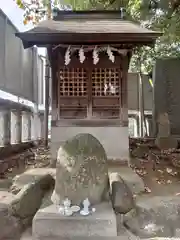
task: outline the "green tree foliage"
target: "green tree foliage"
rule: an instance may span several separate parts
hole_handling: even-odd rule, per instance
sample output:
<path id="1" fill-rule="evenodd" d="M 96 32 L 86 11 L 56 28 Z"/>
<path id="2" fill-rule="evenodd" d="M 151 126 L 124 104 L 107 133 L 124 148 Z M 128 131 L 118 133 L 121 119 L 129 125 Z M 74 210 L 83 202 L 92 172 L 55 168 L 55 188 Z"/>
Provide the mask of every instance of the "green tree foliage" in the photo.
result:
<path id="1" fill-rule="evenodd" d="M 157 40 L 154 48 L 144 47 L 140 49 L 136 49 L 132 59 L 131 68 L 132 71 L 141 71 L 146 73 L 151 71 L 154 63 L 157 58 L 180 57 L 180 0 L 51 0 L 52 7 L 58 7 L 62 8 L 64 7 L 68 7 L 74 10 L 93 9 L 119 9 L 122 7 L 126 8 L 127 14 L 127 18 L 133 20 L 150 29 L 163 32 L 163 36 Z M 32 21 L 35 25 L 39 21 L 45 16 L 46 12 L 46 7 L 49 0 L 16 0 L 17 5 L 24 10 L 24 24 L 27 24 L 28 21 Z"/>

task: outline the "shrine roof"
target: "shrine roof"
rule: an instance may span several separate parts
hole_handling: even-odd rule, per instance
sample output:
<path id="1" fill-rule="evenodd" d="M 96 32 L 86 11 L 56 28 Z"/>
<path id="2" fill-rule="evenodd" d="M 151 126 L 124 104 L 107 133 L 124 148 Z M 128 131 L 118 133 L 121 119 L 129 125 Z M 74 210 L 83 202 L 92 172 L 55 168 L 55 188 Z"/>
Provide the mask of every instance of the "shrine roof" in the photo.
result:
<path id="1" fill-rule="evenodd" d="M 121 44 L 138 44 L 142 45 L 147 44 L 153 44 L 157 38 L 162 34 L 157 32 L 144 28 L 137 24 L 133 22 L 123 19 L 120 11 L 59 11 L 57 15 L 52 20 L 48 20 L 40 22 L 36 27 L 26 32 L 20 33 L 16 33 L 16 36 L 22 39 L 25 48 L 30 47 L 34 45 L 41 46 L 61 44 L 114 44 L 112 43 Z"/>

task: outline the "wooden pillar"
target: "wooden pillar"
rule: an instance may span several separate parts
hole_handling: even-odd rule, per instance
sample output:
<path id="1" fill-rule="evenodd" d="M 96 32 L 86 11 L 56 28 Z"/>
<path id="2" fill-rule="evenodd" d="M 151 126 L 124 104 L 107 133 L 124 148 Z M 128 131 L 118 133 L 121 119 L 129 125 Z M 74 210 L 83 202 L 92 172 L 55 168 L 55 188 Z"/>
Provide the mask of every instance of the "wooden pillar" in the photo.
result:
<path id="1" fill-rule="evenodd" d="M 127 56 L 122 58 L 123 63 L 122 64 L 122 70 L 121 87 L 121 107 L 122 105 L 121 112 L 121 121 L 123 124 L 124 126 L 124 124 L 128 126 L 128 100 L 127 93 L 128 95 L 127 91 L 128 91 L 127 87 L 128 67 L 128 58 Z"/>

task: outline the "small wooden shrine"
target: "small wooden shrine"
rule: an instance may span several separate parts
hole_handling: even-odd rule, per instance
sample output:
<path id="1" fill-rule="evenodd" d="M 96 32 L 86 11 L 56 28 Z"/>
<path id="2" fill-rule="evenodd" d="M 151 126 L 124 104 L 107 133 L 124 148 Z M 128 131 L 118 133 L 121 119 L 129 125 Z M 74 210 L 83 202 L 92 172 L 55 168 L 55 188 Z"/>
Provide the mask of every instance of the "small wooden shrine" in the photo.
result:
<path id="1" fill-rule="evenodd" d="M 31 30 L 23 33 L 18 33 L 17 36 L 22 39 L 25 49 L 34 45 L 41 47 L 47 47 L 52 71 L 52 137 L 51 141 L 52 147 L 52 154 L 55 159 L 60 144 L 69 138 L 81 132 L 88 132 L 94 135 L 101 141 L 105 148 L 109 158 L 125 160 L 128 159 L 128 128 L 127 77 L 129 65 L 133 49 L 138 46 L 147 45 L 152 45 L 160 34 L 156 32 L 143 28 L 138 25 L 124 19 L 124 13 L 120 11 L 58 11 L 54 19 L 41 22 L 38 26 Z"/>

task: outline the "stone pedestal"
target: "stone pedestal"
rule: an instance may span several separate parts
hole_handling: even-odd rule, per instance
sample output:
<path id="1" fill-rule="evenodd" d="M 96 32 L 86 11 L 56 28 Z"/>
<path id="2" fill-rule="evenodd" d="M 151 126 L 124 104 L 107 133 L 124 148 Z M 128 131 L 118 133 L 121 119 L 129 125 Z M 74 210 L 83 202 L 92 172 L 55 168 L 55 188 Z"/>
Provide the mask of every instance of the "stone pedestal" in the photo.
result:
<path id="1" fill-rule="evenodd" d="M 79 213 L 71 217 L 66 217 L 61 215 L 57 210 L 57 206 L 53 205 L 47 207 L 38 211 L 33 220 L 33 240 L 54 239 L 78 239 L 84 237 L 95 239 L 95 237 L 116 237 L 117 235 L 116 217 L 113 211 L 112 206 L 108 203 L 102 203 L 96 206 L 96 212 L 91 215 L 87 216 L 81 216 Z"/>

